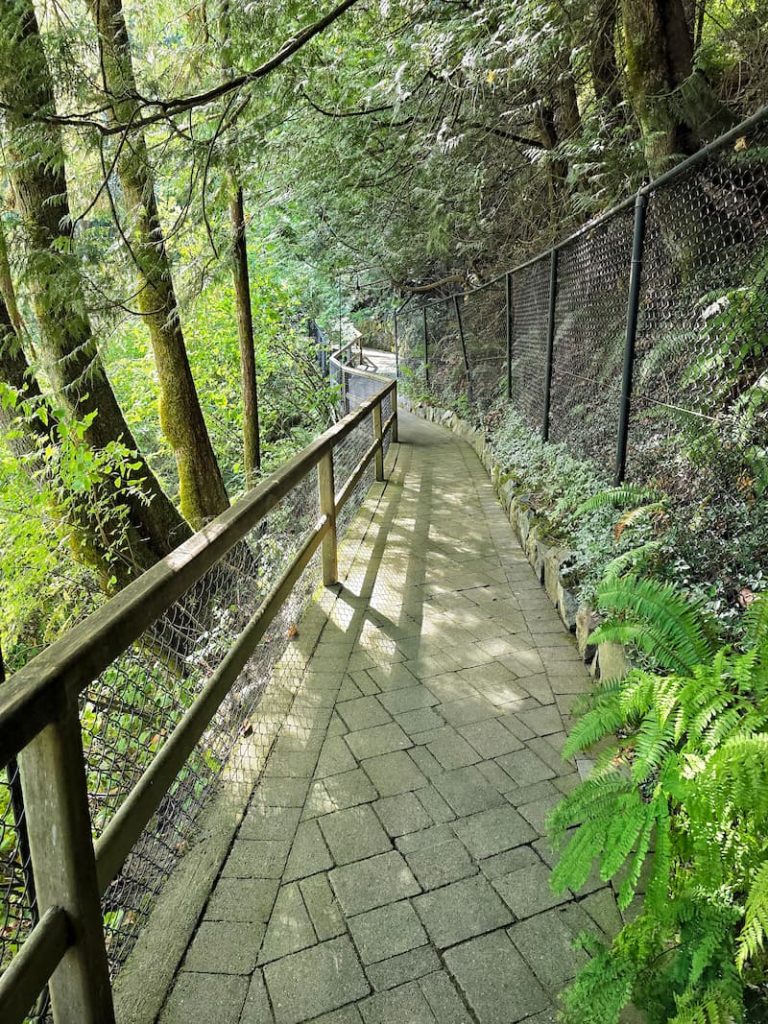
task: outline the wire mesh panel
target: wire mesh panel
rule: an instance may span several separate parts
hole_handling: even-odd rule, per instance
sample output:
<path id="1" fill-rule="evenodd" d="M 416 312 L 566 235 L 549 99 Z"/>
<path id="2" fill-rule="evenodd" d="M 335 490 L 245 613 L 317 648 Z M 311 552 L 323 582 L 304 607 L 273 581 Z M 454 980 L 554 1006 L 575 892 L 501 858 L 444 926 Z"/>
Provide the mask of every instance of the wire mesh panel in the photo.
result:
<path id="1" fill-rule="evenodd" d="M 80 702 L 93 836 L 100 836 L 177 724 L 224 659 L 283 571 L 290 565 L 319 516 L 316 471 L 312 472 L 218 563 L 212 568 L 85 691 Z M 318 580 L 315 572 L 308 570 L 251 658 L 130 855 L 122 871 L 105 894 L 103 905 L 110 965 L 115 972 L 128 955 L 164 882 L 186 849 L 199 817 L 259 700 L 273 664 L 285 648 L 291 626 Z"/>
<path id="2" fill-rule="evenodd" d="M 534 262 L 516 271 L 513 275 L 512 287 L 513 305 L 512 321 L 513 325 L 512 354 L 512 401 L 520 414 L 533 429 L 540 430 L 542 425 L 544 398 L 544 383 L 547 341 L 550 265 L 549 253 Z"/>
<path id="3" fill-rule="evenodd" d="M 438 403 L 453 406 L 459 398 L 464 398 L 468 391 L 471 393 L 471 382 L 464 363 L 459 333 L 459 325 L 453 300 L 449 299 L 441 302 L 430 303 L 423 310 L 427 322 L 429 379 L 430 390 Z"/>
<path id="4" fill-rule="evenodd" d="M 30 854 L 26 837 L 25 818 L 18 767 L 15 760 L 0 773 L 0 974 L 7 968 L 23 944 L 37 919 L 34 883 Z M 44 994 L 27 1020 L 34 1021 L 42 1019 L 46 1002 Z"/>
<path id="5" fill-rule="evenodd" d="M 373 442 L 373 422 L 372 415 L 368 414 L 353 432 L 344 438 L 334 451 L 334 469 L 336 492 L 340 492 L 345 483 L 352 475 Z M 337 521 L 339 530 L 344 534 L 375 478 L 375 469 L 371 462 L 356 486 L 352 497 L 339 513 Z"/>
<path id="6" fill-rule="evenodd" d="M 724 494 L 765 472 L 768 339 L 768 132 L 765 127 L 722 150 L 649 196 L 629 443 L 628 475 L 633 479 L 654 480 L 673 493 L 684 494 L 705 488 Z"/>
<path id="7" fill-rule="evenodd" d="M 426 390 L 426 376 L 424 360 L 424 346 L 423 313 L 421 308 L 409 307 L 398 313 L 398 353 L 399 370 L 402 377 L 411 390 L 420 393 Z"/>
<path id="8" fill-rule="evenodd" d="M 489 408 L 499 394 L 501 385 L 506 382 L 507 319 L 505 282 L 503 278 L 466 294 L 458 303 L 461 318 L 463 338 L 469 369 L 471 388 L 468 398 L 471 405 L 481 413 Z"/>
<path id="9" fill-rule="evenodd" d="M 549 439 L 565 443 L 579 456 L 588 457 L 606 471 L 614 467 L 626 326 L 626 310 L 631 258 L 634 215 L 629 209 L 571 241 L 558 251 L 555 327 Z"/>

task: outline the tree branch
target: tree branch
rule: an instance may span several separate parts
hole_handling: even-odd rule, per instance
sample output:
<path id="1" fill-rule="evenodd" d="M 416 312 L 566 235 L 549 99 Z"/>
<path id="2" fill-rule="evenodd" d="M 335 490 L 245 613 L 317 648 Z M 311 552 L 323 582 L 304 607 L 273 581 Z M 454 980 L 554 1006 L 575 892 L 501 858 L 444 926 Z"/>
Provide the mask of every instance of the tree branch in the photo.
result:
<path id="1" fill-rule="evenodd" d="M 129 125 L 106 123 L 95 118 L 111 108 L 111 104 L 82 115 L 29 115 L 30 120 L 62 126 L 93 128 L 105 136 L 117 135 L 127 131 L 136 131 L 194 108 L 207 105 L 264 77 L 280 66 L 339 18 L 359 0 L 343 0 L 326 15 L 285 42 L 273 56 L 253 70 L 242 73 L 207 90 L 193 95 L 162 100 L 145 97 L 137 93 L 131 96 L 146 110 L 155 108 L 155 112 L 136 119 Z M 0 104 L 0 109 L 12 109 L 6 104 Z"/>

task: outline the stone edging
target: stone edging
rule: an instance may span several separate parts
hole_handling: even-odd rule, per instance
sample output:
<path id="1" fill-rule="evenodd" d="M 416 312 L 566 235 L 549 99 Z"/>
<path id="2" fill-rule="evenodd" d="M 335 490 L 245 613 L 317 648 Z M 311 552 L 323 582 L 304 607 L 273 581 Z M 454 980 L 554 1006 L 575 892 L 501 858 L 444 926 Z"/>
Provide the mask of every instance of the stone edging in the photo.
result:
<path id="1" fill-rule="evenodd" d="M 472 447 L 491 478 L 494 489 L 507 515 L 516 537 L 537 577 L 559 614 L 567 630 L 575 636 L 578 648 L 593 678 L 619 678 L 627 673 L 629 666 L 623 646 L 614 643 L 590 644 L 590 637 L 599 622 L 595 610 L 585 603 L 579 603 L 574 591 L 564 583 L 562 569 L 573 554 L 566 549 L 548 544 L 542 539 L 541 531 L 524 500 L 518 496 L 515 485 L 496 458 L 483 433 L 473 427 L 451 410 L 419 404 L 414 405 L 402 396 L 399 403 L 421 418 L 449 429 Z"/>

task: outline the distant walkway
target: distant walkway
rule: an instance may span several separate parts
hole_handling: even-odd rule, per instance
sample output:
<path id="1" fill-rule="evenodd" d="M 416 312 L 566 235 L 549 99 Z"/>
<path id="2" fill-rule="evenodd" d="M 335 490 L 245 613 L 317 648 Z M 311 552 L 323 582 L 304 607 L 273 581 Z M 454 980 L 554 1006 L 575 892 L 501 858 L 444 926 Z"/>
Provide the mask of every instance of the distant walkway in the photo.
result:
<path id="1" fill-rule="evenodd" d="M 549 847 L 543 836 L 548 812 L 578 781 L 574 767 L 560 759 L 566 714 L 575 695 L 589 686 L 583 664 L 515 541 L 483 467 L 470 447 L 443 429 L 403 415 L 399 444 L 389 453 L 390 481 L 372 492 L 341 552 L 343 581 L 310 608 L 298 633 L 322 626 L 320 638 L 160 1020 L 164 1024 L 464 1024 L 555 1024 L 554 1000 L 584 957 L 571 946 L 578 932 L 610 933 L 620 925 L 611 890 L 596 881 L 578 899 L 553 897 L 548 884 Z"/>
<path id="2" fill-rule="evenodd" d="M 396 363 L 394 353 L 382 351 L 370 348 L 363 348 L 363 354 L 364 362 L 367 368 L 390 377 L 394 377 L 396 372 Z"/>

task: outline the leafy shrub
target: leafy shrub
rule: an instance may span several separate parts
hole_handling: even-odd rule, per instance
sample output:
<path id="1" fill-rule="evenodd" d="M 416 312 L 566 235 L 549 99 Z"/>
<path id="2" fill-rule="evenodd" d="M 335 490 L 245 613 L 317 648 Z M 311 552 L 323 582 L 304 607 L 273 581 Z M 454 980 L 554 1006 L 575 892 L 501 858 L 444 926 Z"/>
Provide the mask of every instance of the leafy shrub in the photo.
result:
<path id="1" fill-rule="evenodd" d="M 590 698 L 563 751 L 566 757 L 602 744 L 592 775 L 563 800 L 550 819 L 554 836 L 567 844 L 552 877 L 555 890 L 581 889 L 594 863 L 602 880 L 615 880 L 620 906 L 627 909 L 645 872 L 643 908 L 608 947 L 591 944 L 593 956 L 564 996 L 566 1024 L 614 1024 L 630 1000 L 646 1014 L 649 1024 L 717 1024 L 763 1020 L 768 1004 L 764 987 L 768 917 L 768 598 L 757 598 L 743 617 L 744 640 L 738 645 L 721 642 L 715 618 L 672 585 L 631 576 L 607 582 L 598 589 L 598 606 L 612 617 L 596 633 L 595 640 L 631 641 L 652 652 L 663 672 L 634 668 L 624 680 L 604 680 Z"/>

